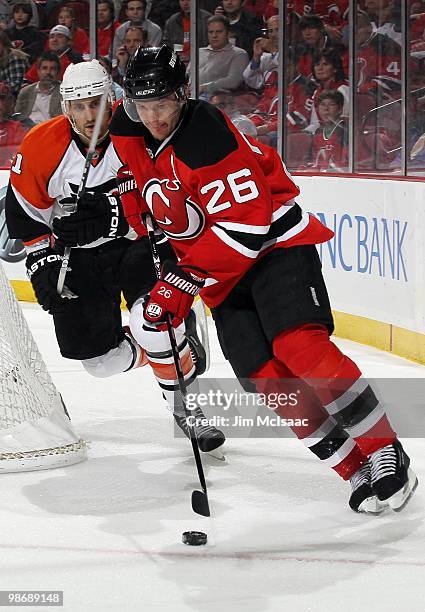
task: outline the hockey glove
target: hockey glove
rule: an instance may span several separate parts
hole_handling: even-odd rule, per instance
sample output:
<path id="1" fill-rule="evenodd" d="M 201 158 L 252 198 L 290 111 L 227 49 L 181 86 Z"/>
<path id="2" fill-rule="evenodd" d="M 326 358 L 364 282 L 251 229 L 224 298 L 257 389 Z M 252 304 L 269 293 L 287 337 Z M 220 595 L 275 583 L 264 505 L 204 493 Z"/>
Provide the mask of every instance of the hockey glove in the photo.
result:
<path id="1" fill-rule="evenodd" d="M 171 315 L 173 326 L 178 326 L 188 315 L 194 299 L 204 285 L 204 280 L 184 270 L 174 262 L 167 260 L 163 265 L 161 271 L 161 276 L 151 291 L 144 306 L 144 315 L 146 320 L 151 323 L 163 327 L 166 320 L 167 314 Z"/>
<path id="2" fill-rule="evenodd" d="M 53 232 L 59 247 L 71 247 L 82 246 L 92 243 L 101 238 L 118 238 L 124 236 L 128 231 L 129 227 L 124 215 L 119 196 L 99 193 L 90 193 L 86 192 L 78 202 L 77 211 L 70 214 L 53 220 Z M 73 201 L 73 198 L 66 198 L 59 201 L 64 207 Z"/>
<path id="3" fill-rule="evenodd" d="M 57 285 L 60 267 L 61 267 L 62 257 L 49 246 L 28 253 L 26 261 L 27 274 L 33 287 L 38 302 L 43 308 L 51 314 L 55 314 L 64 310 L 66 303 L 57 292 Z"/>

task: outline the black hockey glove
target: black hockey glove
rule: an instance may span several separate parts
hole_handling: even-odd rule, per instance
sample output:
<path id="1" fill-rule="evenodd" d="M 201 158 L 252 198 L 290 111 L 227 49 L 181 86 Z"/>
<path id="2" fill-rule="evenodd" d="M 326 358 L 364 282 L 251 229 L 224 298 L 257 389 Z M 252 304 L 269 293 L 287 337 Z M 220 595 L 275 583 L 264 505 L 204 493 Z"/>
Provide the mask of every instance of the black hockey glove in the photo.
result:
<path id="1" fill-rule="evenodd" d="M 49 246 L 27 254 L 26 264 L 27 274 L 33 287 L 38 302 L 43 308 L 51 314 L 55 314 L 64 310 L 66 302 L 57 292 L 57 285 L 60 267 L 61 267 L 62 257 Z"/>
<path id="2" fill-rule="evenodd" d="M 129 227 L 123 212 L 119 196 L 86 192 L 79 201 L 77 211 L 69 215 L 53 219 L 53 232 L 59 247 L 74 247 L 87 245 L 101 238 L 118 238 L 124 236 L 128 231 Z M 63 206 L 73 202 L 73 198 L 66 198 L 59 201 Z"/>

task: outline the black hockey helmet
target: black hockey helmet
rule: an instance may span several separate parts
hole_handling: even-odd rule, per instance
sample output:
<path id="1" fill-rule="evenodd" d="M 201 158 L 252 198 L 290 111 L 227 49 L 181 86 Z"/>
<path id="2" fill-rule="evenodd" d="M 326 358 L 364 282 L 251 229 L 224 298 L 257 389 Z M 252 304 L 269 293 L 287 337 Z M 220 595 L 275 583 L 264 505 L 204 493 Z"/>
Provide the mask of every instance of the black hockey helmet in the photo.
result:
<path id="1" fill-rule="evenodd" d="M 186 67 L 176 52 L 166 45 L 159 47 L 146 48 L 138 47 L 133 56 L 129 59 L 124 77 L 123 86 L 125 94 L 124 105 L 127 112 L 132 120 L 139 120 L 132 116 L 133 114 L 128 107 L 128 102 L 139 100 L 156 100 L 175 92 L 177 100 L 185 101 L 186 97 L 185 88 L 187 84 Z"/>

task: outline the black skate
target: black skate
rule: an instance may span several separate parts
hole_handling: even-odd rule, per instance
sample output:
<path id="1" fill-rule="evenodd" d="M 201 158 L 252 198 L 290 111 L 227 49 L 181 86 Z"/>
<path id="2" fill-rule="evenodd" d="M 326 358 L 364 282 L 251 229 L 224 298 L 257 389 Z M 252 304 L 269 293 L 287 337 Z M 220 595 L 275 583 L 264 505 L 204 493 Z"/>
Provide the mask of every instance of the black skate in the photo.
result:
<path id="1" fill-rule="evenodd" d="M 193 410 L 189 411 L 191 417 L 195 417 L 191 419 L 194 424 L 195 433 L 198 441 L 199 449 L 203 452 L 210 452 L 214 451 L 223 445 L 225 441 L 225 436 L 222 431 L 211 425 L 207 424 L 200 424 L 207 419 L 200 408 L 198 406 Z M 190 439 L 190 430 L 185 418 L 187 417 L 174 414 L 174 418 L 177 424 L 186 436 Z M 217 458 L 223 458 L 216 454 Z"/>
<path id="2" fill-rule="evenodd" d="M 196 370 L 195 374 L 198 376 L 202 375 L 206 370 L 207 359 L 205 350 L 197 334 L 196 321 L 196 316 L 193 310 L 191 310 L 188 316 L 185 320 L 185 324 L 186 328 L 185 335 L 188 341 L 193 362 L 194 362 Z"/>
<path id="3" fill-rule="evenodd" d="M 388 445 L 378 450 L 370 455 L 371 473 L 371 480 L 373 491 L 381 502 L 386 501 L 391 508 L 396 512 L 400 511 L 405 507 L 416 488 L 418 483 L 417 476 L 410 467 L 410 459 L 404 450 L 400 442 L 397 440 L 392 444 Z"/>
<path id="4" fill-rule="evenodd" d="M 387 502 L 381 502 L 373 491 L 371 483 L 371 469 L 369 461 L 368 461 L 359 468 L 359 469 L 350 479 L 350 483 L 352 488 L 352 492 L 349 501 L 349 505 L 352 510 L 359 513 L 378 514 L 382 513 L 388 506 Z"/>

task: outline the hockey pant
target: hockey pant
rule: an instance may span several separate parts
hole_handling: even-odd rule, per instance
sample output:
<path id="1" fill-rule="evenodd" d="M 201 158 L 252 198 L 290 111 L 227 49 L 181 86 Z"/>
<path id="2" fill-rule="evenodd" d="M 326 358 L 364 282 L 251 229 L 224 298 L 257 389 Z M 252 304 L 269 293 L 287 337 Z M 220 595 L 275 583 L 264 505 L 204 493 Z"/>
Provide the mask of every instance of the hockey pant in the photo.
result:
<path id="1" fill-rule="evenodd" d="M 273 357 L 250 376 L 258 391 L 265 394 L 282 392 L 282 379 L 296 378 L 300 387 L 299 400 L 294 408 L 281 407 L 275 410 L 280 417 L 304 419 L 307 425 L 293 428 L 294 432 L 312 452 L 345 479 L 349 479 L 366 460 L 367 456 L 394 441 L 396 437 L 382 406 L 356 364 L 341 352 L 330 339 L 326 327 L 316 323 L 303 325 L 281 332 L 273 341 Z"/>

